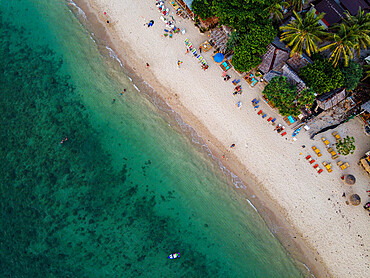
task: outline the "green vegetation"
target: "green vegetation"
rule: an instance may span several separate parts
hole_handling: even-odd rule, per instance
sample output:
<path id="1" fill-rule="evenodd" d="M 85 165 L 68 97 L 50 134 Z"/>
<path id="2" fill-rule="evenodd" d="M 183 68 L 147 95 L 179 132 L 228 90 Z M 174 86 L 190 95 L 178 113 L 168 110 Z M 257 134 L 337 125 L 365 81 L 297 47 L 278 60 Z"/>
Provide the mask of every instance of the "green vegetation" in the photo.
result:
<path id="1" fill-rule="evenodd" d="M 356 148 L 354 144 L 355 140 L 354 137 L 350 137 L 348 136 L 344 138 L 342 138 L 337 144 L 336 142 L 336 147 L 339 154 L 346 156 L 346 155 L 353 154 Z"/>
<path id="2" fill-rule="evenodd" d="M 206 19 L 213 16 L 212 7 L 212 0 L 194 0 L 191 5 L 191 7 L 195 15 L 199 16 L 202 19 Z"/>
<path id="3" fill-rule="evenodd" d="M 194 0 L 192 3 L 192 8 L 195 14 L 204 19 L 211 16 L 216 16 L 221 24 L 232 27 L 234 31 L 231 36 L 227 47 L 227 51 L 234 50 L 234 54 L 232 62 L 236 70 L 243 71 L 247 71 L 260 64 L 262 55 L 266 52 L 267 46 L 273 40 L 277 33 L 272 24 L 272 22 L 269 18 L 270 13 L 269 8 L 271 5 L 269 0 L 235 0 L 231 1 L 215 0 Z"/>
<path id="4" fill-rule="evenodd" d="M 363 73 L 361 65 L 351 60 L 350 60 L 347 67 L 341 67 L 340 69 L 343 75 L 344 84 L 342 85 L 347 89 L 345 90 L 351 91 L 355 89 L 359 83 Z"/>
<path id="5" fill-rule="evenodd" d="M 343 86 L 343 77 L 342 73 L 339 68 L 334 68 L 330 62 L 326 60 L 317 59 L 313 64 L 309 64 L 302 68 L 300 72 L 300 76 L 305 82 L 307 86 L 311 88 L 319 95 L 329 91 L 334 90 L 342 86 Z"/>
<path id="6" fill-rule="evenodd" d="M 295 19 L 290 22 L 285 26 L 281 26 L 280 29 L 283 32 L 281 36 L 281 41 L 287 42 L 287 45 L 292 47 L 291 54 L 292 55 L 295 53 L 301 55 L 303 51 L 304 49 L 310 57 L 311 53 L 315 53 L 318 51 L 317 44 L 323 40 L 319 39 L 325 34 L 324 31 L 325 30 L 323 26 L 319 24 L 319 20 L 320 20 L 324 17 L 323 13 L 316 15 L 314 11 L 312 10 L 308 12 L 304 18 L 300 15 L 294 12 Z"/>
<path id="7" fill-rule="evenodd" d="M 365 14 L 363 10 L 362 12 L 360 7 L 357 15 L 353 16 L 351 16 L 347 11 L 346 14 L 346 18 L 344 21 L 346 25 L 351 27 L 352 31 L 354 34 L 354 50 L 356 51 L 358 58 L 360 55 L 360 50 L 363 49 L 367 49 L 367 46 L 370 45 L 370 40 L 369 36 L 370 32 L 370 13 Z"/>
<path id="8" fill-rule="evenodd" d="M 364 78 L 360 81 L 363 81 L 370 77 L 370 65 L 364 65 L 363 70 L 364 74 Z"/>
<path id="9" fill-rule="evenodd" d="M 267 8 L 265 9 L 270 15 L 270 19 L 271 19 L 276 22 L 280 22 L 283 18 L 283 10 L 290 6 L 288 2 L 283 2 L 280 0 L 271 0 L 271 2 Z"/>
<path id="10" fill-rule="evenodd" d="M 276 31 L 272 25 L 266 26 L 262 26 L 256 25 L 251 28 L 251 32 L 242 35 L 238 45 L 234 49 L 234 55 L 232 61 L 233 65 L 237 70 L 242 72 L 247 71 L 257 66 L 261 63 L 261 56 L 266 52 L 266 48 L 269 43 L 273 40 L 276 35 Z"/>
<path id="11" fill-rule="evenodd" d="M 330 33 L 327 32 L 326 39 L 330 43 L 319 50 L 324 51 L 328 49 L 332 52 L 329 58 L 332 62 L 335 67 L 337 66 L 340 59 L 344 57 L 345 65 L 347 67 L 349 59 L 353 59 L 354 51 L 359 55 L 361 49 L 367 49 L 367 46 L 370 45 L 370 14 L 364 14 L 364 12 L 359 9 L 357 16 L 353 16 L 346 12 L 346 18 L 343 23 L 334 25 L 330 30 Z"/>
<path id="12" fill-rule="evenodd" d="M 304 90 L 297 94 L 296 86 L 288 83 L 286 77 L 274 77 L 267 85 L 262 93 L 279 109 L 279 113 L 284 116 L 292 115 L 297 117 L 300 113 L 299 107 L 312 104 L 315 98 L 313 91 L 309 89 Z"/>
<path id="13" fill-rule="evenodd" d="M 291 0 L 289 1 L 291 6 L 294 11 L 301 12 L 303 8 L 303 0 Z"/>
<path id="14" fill-rule="evenodd" d="M 344 57 L 345 65 L 347 67 L 349 58 L 353 59 L 353 50 L 354 46 L 355 35 L 352 31 L 346 24 L 342 23 L 343 24 L 333 26 L 330 33 L 327 33 L 327 38 L 331 43 L 321 48 L 320 47 L 320 51 L 330 50 L 331 53 L 329 58 L 332 62 L 335 67 L 336 67 L 340 59 Z"/>

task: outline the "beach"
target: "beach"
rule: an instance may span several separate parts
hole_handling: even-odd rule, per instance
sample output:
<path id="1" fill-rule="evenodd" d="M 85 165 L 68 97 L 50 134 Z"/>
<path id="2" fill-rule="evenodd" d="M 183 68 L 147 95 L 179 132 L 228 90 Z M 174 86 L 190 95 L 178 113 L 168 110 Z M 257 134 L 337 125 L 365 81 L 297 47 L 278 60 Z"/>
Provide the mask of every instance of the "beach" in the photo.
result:
<path id="1" fill-rule="evenodd" d="M 284 137 L 274 131 L 274 127 L 259 116 L 251 104 L 251 99 L 260 98 L 260 108 L 270 116 L 278 118 L 275 122 L 285 124 L 280 116 L 261 99 L 262 84 L 257 84 L 253 89 L 242 79 L 243 95 L 233 96 L 233 83 L 223 81 L 221 68 L 210 58 L 213 50 L 202 54 L 210 66 L 205 72 L 191 54 L 186 54 L 185 38 L 188 38 L 196 48 L 209 37 L 205 34 L 201 34 L 191 20 L 178 17 L 170 10 L 176 21 L 176 26 L 186 30 L 185 34 L 174 34 L 172 38 L 164 36 L 165 23 L 161 19 L 155 1 L 145 0 L 136 2 L 113 0 L 89 0 L 88 2 L 74 1 L 84 10 L 91 21 L 98 19 L 101 26 L 101 31 L 110 46 L 123 61 L 128 61 L 134 73 L 144 79 L 185 122 L 195 129 L 219 161 L 244 181 L 245 189 L 241 187 L 236 189 L 241 194 L 253 192 L 256 198 L 250 200 L 262 215 L 272 231 L 292 255 L 304 262 L 316 277 L 365 277 L 369 270 L 369 254 L 370 238 L 368 230 L 370 216 L 363 209 L 361 205 L 357 207 L 345 204 L 352 192 L 359 194 L 363 204 L 368 201 L 369 177 L 357 163 L 364 153 L 370 149 L 370 143 L 363 131 L 360 120 L 356 118 L 340 126 L 336 129 L 343 137 L 347 135 L 355 137 L 357 149 L 354 154 L 342 158 L 351 166 L 342 172 L 330 158 L 320 138 L 324 136 L 334 143 L 330 130 L 311 139 L 311 134 L 319 129 L 319 124 L 309 123 L 311 129 L 300 133 L 294 143 L 291 136 L 292 130 Z M 309 154 L 319 162 L 325 161 L 333 163 L 333 173 L 328 173 L 325 169 L 320 175 L 305 158 Z M 344 174 L 353 174 L 356 178 L 356 183 L 353 187 L 346 186 L 340 178 Z M 318 160 L 311 148 L 314 144 L 321 149 L 323 156 Z M 275 222 L 284 224 L 286 230 L 282 231 L 273 229 Z M 234 71 L 228 71 L 232 78 L 243 79 Z M 149 28 L 146 23 L 154 19 L 154 25 Z M 239 100 L 243 104 L 239 109 L 236 104 Z M 178 67 L 178 61 L 184 62 Z M 231 144 L 235 144 L 235 148 L 230 148 Z M 341 197 L 345 191 L 347 197 Z"/>

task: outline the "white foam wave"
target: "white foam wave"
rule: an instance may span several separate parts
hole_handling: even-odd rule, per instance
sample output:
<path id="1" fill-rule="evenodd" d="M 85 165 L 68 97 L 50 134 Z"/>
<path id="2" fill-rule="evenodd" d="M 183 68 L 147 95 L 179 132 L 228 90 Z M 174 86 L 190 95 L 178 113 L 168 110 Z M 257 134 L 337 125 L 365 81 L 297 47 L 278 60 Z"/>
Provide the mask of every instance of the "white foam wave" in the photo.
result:
<path id="1" fill-rule="evenodd" d="M 255 207 L 249 199 L 246 199 L 247 201 L 250 205 L 250 207 L 251 205 L 253 209 L 257 212 L 258 212 L 257 208 Z"/>
<path id="2" fill-rule="evenodd" d="M 91 34 L 90 37 L 92 40 L 92 42 L 93 40 L 95 44 L 96 42 L 92 36 Z"/>
<path id="3" fill-rule="evenodd" d="M 85 19 L 87 19 L 87 17 L 85 13 L 76 3 L 71 0 L 67 0 L 67 2 L 68 4 L 73 6 L 77 9 L 78 13 L 78 15 L 82 16 Z"/>
<path id="4" fill-rule="evenodd" d="M 137 91 L 141 92 L 139 88 L 134 84 L 133 85 Z"/>
<path id="5" fill-rule="evenodd" d="M 119 58 L 117 54 L 115 53 L 113 49 L 112 50 L 109 46 L 105 46 L 105 47 L 108 51 L 109 52 L 109 56 L 114 59 L 117 60 L 121 67 L 123 67 L 123 63 L 122 62 Z"/>

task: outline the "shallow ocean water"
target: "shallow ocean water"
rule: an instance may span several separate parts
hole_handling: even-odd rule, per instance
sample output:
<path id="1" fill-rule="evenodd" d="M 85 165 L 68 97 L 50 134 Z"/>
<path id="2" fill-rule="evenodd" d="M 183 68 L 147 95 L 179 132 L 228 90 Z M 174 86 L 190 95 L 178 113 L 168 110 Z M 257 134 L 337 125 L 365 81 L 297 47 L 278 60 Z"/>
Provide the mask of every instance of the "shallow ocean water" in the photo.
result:
<path id="1" fill-rule="evenodd" d="M 278 241 L 274 238 L 261 218 L 230 186 L 230 178 L 225 176 L 208 154 L 193 144 L 191 138 L 182 134 L 179 128 L 142 93 L 136 90 L 128 77 L 116 61 L 101 53 L 89 33 L 78 21 L 79 16 L 70 12 L 67 2 L 60 0 L 18 0 L 14 1 L 0 1 L 0 109 L 2 114 L 0 122 L 1 165 L 0 170 L 0 277 L 163 277 L 167 276 L 186 277 L 298 277 L 302 276 Z M 171 261 L 167 259 L 168 253 L 181 252 L 181 259 Z M 121 96 L 124 87 L 128 90 Z"/>

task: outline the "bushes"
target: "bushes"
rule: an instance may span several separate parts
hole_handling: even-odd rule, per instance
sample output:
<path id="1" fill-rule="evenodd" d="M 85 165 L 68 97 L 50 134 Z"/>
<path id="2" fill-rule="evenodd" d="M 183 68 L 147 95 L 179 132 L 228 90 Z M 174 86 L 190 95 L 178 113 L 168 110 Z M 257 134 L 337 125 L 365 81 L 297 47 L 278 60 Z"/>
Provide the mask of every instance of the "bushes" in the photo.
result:
<path id="1" fill-rule="evenodd" d="M 318 59 L 313 64 L 309 64 L 301 69 L 300 73 L 300 77 L 304 80 L 307 86 L 311 88 L 319 95 L 336 89 L 343 86 L 343 75 L 339 68 L 334 68 L 332 64 L 328 61 Z"/>
<path id="2" fill-rule="evenodd" d="M 279 77 L 274 77 L 268 84 L 265 88 L 263 92 L 270 101 L 279 109 L 279 113 L 284 116 L 292 115 L 297 117 L 300 113 L 299 107 L 312 104 L 315 98 L 312 90 L 308 89 L 304 90 L 297 94 L 296 86 L 291 84 L 287 82 L 287 78 L 283 76 Z"/>
<path id="3" fill-rule="evenodd" d="M 346 89 L 346 90 L 351 91 L 355 89 L 359 83 L 362 76 L 362 69 L 360 64 L 353 62 L 355 61 L 350 60 L 347 67 L 343 66 L 340 69 L 342 73 L 343 77 L 343 84 Z"/>
<path id="4" fill-rule="evenodd" d="M 248 71 L 253 68 L 257 66 L 261 63 L 261 56 L 265 53 L 267 49 L 267 45 L 272 42 L 275 37 L 277 33 L 273 27 L 271 23 L 267 25 L 253 25 L 250 32 L 241 36 L 238 44 L 235 48 L 232 63 L 236 70 L 243 72 Z"/>

